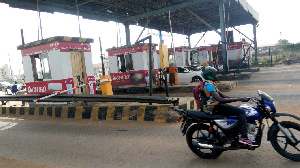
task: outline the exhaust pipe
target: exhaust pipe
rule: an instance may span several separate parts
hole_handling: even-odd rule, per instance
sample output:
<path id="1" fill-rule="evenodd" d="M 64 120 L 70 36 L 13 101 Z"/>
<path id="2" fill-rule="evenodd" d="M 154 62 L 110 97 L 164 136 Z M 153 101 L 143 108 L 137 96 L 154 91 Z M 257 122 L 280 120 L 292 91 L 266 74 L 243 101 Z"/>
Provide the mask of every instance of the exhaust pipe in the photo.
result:
<path id="1" fill-rule="evenodd" d="M 207 149 L 211 149 L 226 150 L 238 150 L 239 148 L 226 147 L 214 145 L 201 143 L 199 142 L 192 142 L 194 146 L 201 148 Z"/>
<path id="2" fill-rule="evenodd" d="M 212 145 L 199 143 L 198 144 L 201 148 L 205 148 L 212 149 L 215 147 Z"/>

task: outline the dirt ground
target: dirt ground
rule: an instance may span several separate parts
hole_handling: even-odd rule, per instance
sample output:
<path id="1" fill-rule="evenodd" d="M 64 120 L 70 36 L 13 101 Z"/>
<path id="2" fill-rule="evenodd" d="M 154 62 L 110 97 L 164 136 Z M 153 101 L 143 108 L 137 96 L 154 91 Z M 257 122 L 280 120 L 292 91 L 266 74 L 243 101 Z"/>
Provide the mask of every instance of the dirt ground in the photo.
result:
<path id="1" fill-rule="evenodd" d="M 8 168 L 22 168 L 20 167 L 25 168 L 56 168 L 53 166 L 45 165 L 38 163 L 36 163 L 24 160 L 16 159 L 7 157 L 0 155 L 0 167 L 5 168 L 3 167 Z"/>

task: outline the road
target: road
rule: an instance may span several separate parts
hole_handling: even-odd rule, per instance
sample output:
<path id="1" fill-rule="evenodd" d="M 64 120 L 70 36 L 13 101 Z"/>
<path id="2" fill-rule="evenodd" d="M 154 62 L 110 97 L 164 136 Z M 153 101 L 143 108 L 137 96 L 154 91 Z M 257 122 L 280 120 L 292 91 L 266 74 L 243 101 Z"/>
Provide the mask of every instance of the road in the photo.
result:
<path id="1" fill-rule="evenodd" d="M 55 119 L 48 117 L 26 117 L 20 118 L 4 117 L 0 118 L 0 167 L 32 167 L 36 168 L 43 167 L 112 167 L 138 167 L 136 168 L 144 167 L 148 168 L 157 167 L 169 168 L 186 167 L 246 167 L 268 167 L 277 168 L 286 167 L 293 168 L 299 167 L 300 163 L 291 161 L 284 158 L 279 155 L 266 140 L 266 136 L 264 136 L 262 146 L 254 151 L 243 150 L 235 151 L 225 151 L 218 159 L 212 160 L 205 160 L 201 159 L 192 153 L 186 144 L 185 139 L 179 131 L 180 123 L 163 123 L 127 121 L 112 121 L 61 119 Z M 237 96 L 256 96 L 258 88 L 268 93 L 275 98 L 278 111 L 286 111 L 300 116 L 299 112 L 296 109 L 300 108 L 298 104 L 300 95 L 300 65 L 294 65 L 289 67 L 280 67 L 264 68 L 258 73 L 254 73 L 250 80 L 243 81 L 239 81 L 239 86 L 231 92 L 227 92 L 226 95 Z"/>

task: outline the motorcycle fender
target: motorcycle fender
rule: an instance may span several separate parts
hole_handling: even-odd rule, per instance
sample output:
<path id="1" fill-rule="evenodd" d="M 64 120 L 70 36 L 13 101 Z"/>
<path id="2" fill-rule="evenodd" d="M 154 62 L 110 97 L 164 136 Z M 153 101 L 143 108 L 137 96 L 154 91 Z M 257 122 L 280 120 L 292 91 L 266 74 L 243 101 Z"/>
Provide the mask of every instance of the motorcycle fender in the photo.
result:
<path id="1" fill-rule="evenodd" d="M 183 137 L 186 133 L 186 132 L 190 125 L 193 125 L 191 124 L 196 123 L 196 122 L 192 120 L 188 120 L 184 123 L 182 123 L 181 129 L 182 127 L 182 131 Z"/>
<path id="2" fill-rule="evenodd" d="M 279 129 L 276 124 L 273 123 L 269 129 L 267 136 L 267 141 L 270 141 L 271 136 L 273 132 Z"/>

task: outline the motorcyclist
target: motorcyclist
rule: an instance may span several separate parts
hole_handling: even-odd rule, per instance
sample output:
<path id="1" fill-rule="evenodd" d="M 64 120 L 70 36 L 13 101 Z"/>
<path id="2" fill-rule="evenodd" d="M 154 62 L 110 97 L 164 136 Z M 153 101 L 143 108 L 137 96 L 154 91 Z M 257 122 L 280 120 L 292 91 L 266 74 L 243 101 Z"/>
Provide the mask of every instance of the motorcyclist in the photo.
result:
<path id="1" fill-rule="evenodd" d="M 240 101 L 244 102 L 249 101 L 249 98 L 244 98 L 230 97 L 226 96 L 218 90 L 217 86 L 214 81 L 217 81 L 217 70 L 214 68 L 209 66 L 204 68 L 202 72 L 202 76 L 206 81 L 204 85 L 204 91 L 206 95 L 206 96 L 211 102 L 212 113 L 215 114 L 230 116 L 237 116 L 238 122 L 238 126 L 241 137 L 240 136 L 239 142 L 250 146 L 258 146 L 247 137 L 246 112 L 242 109 L 225 103 L 228 103 Z"/>

